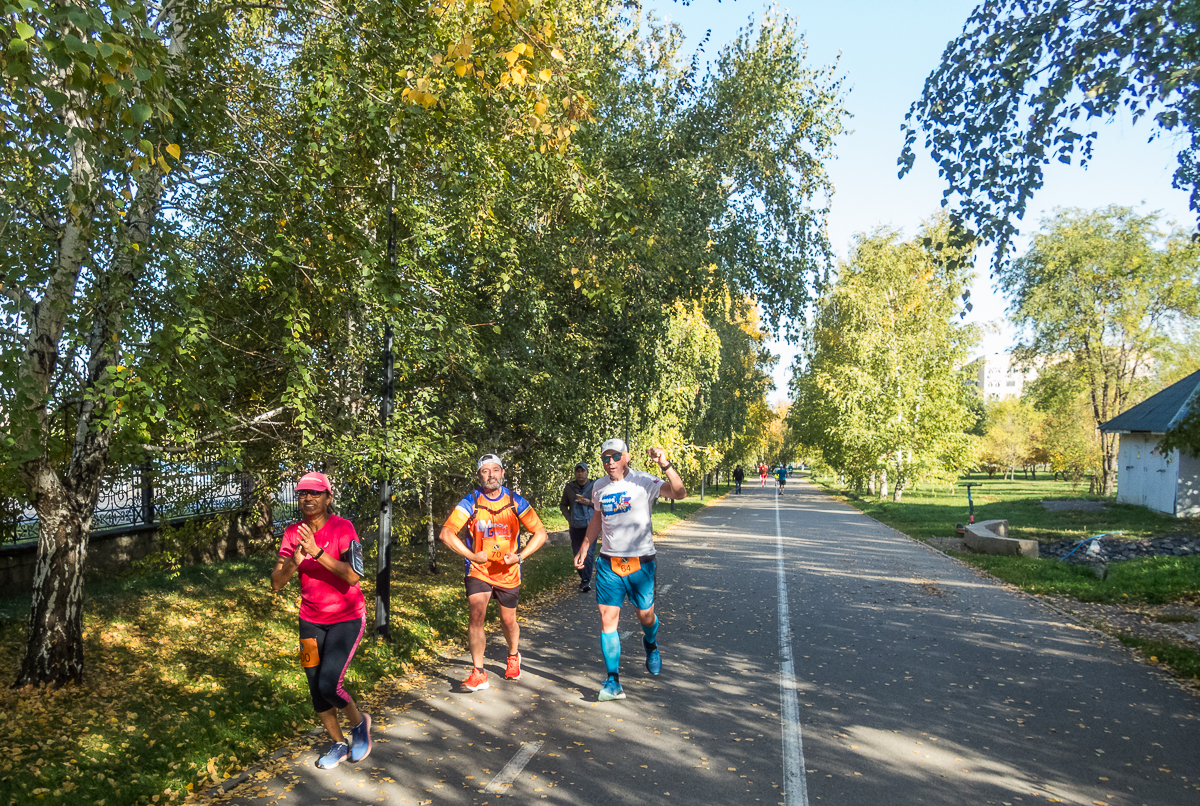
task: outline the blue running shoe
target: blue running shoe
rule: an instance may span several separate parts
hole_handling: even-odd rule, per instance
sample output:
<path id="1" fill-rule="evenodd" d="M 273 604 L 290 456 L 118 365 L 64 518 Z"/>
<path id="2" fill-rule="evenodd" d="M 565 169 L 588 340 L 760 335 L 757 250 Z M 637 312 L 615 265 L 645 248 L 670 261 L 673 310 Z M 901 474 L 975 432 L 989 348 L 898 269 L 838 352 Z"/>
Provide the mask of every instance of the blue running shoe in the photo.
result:
<path id="1" fill-rule="evenodd" d="M 318 760 L 316 766 L 319 768 L 327 770 L 333 769 L 348 757 L 350 748 L 345 742 L 333 742 L 327 753 Z"/>
<path id="2" fill-rule="evenodd" d="M 620 684 L 616 678 L 610 676 L 606 681 L 600 690 L 598 696 L 598 701 L 607 701 L 627 698 Z"/>
<path id="3" fill-rule="evenodd" d="M 361 712 L 362 720 L 359 725 L 351 729 L 349 761 L 356 763 L 364 759 L 370 754 L 372 747 L 372 742 L 370 734 L 371 720 L 369 714 Z"/>
<path id="4" fill-rule="evenodd" d="M 646 667 L 648 672 L 652 675 L 658 675 L 661 671 L 662 667 L 661 656 L 656 644 L 653 645 L 649 644 L 643 638 L 643 644 L 646 651 Z"/>

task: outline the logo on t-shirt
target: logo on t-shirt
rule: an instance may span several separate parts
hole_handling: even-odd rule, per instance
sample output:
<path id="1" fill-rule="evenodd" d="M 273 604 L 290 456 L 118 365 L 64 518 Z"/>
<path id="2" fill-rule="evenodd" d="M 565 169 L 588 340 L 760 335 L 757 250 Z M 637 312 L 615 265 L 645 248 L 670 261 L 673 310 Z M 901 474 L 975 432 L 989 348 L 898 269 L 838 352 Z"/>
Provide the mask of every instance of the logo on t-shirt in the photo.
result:
<path id="1" fill-rule="evenodd" d="M 604 515 L 608 516 L 629 511 L 632 506 L 632 501 L 628 493 L 622 492 L 614 492 L 602 496 L 601 500 L 602 508 Z"/>

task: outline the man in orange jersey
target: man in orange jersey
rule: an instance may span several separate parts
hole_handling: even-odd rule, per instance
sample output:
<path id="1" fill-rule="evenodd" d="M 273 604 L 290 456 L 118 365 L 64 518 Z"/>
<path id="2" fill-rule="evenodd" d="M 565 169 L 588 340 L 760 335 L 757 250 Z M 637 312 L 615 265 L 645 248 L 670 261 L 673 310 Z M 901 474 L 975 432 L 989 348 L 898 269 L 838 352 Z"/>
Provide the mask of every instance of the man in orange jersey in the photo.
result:
<path id="1" fill-rule="evenodd" d="M 470 692 L 489 688 L 488 674 L 483 667 L 486 640 L 484 626 L 488 603 L 494 597 L 498 602 L 503 633 L 508 644 L 505 679 L 520 680 L 519 627 L 516 618 L 521 575 L 520 563 L 539 549 L 547 540 L 547 530 L 534 510 L 523 497 L 503 486 L 504 462 L 495 454 L 486 454 L 477 461 L 479 486 L 458 503 L 442 527 L 440 538 L 448 547 L 465 558 L 465 582 L 469 605 L 468 642 L 474 668 L 462 687 Z M 533 535 L 523 548 L 519 543 L 522 526 Z M 457 535 L 464 525 L 468 528 L 469 546 Z"/>

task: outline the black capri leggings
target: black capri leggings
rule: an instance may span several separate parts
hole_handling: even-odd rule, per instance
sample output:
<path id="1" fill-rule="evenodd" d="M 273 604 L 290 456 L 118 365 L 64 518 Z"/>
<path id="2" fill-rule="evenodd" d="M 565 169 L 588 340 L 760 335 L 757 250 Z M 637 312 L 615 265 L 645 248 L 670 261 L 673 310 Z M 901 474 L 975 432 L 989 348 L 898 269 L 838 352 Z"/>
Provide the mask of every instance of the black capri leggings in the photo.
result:
<path id="1" fill-rule="evenodd" d="M 318 714 L 336 707 L 343 708 L 352 700 L 342 684 L 345 674 L 364 633 L 365 615 L 358 619 L 323 625 L 299 619 L 299 634 L 301 650 L 301 662 L 305 672 L 314 708 Z"/>

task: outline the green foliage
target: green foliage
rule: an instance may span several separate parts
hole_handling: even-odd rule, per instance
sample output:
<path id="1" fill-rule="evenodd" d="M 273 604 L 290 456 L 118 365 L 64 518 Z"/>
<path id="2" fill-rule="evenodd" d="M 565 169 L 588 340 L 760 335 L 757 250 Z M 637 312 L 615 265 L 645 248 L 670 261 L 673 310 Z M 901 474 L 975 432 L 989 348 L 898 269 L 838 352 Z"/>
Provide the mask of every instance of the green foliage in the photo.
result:
<path id="1" fill-rule="evenodd" d="M 1086 477 L 1100 478 L 1103 467 L 1102 445 L 1099 432 L 1095 426 L 1090 392 L 1085 383 L 1085 376 L 1071 359 L 1042 368 L 1037 378 L 1026 387 L 1024 398 L 1042 415 L 1033 439 L 1041 453 L 1040 457 L 1056 473 L 1061 473 L 1075 485 Z"/>
<path id="2" fill-rule="evenodd" d="M 999 283 L 1012 300 L 1012 321 L 1031 335 L 1014 350 L 1017 362 L 1045 365 L 1070 359 L 1065 368 L 1076 375 L 1089 400 L 1092 422 L 1097 426 L 1127 409 L 1147 373 L 1147 361 L 1167 341 L 1177 324 L 1200 316 L 1200 247 L 1178 232 L 1164 237 L 1157 229 L 1157 215 L 1136 216 L 1127 208 L 1114 206 L 1095 211 L 1061 210 L 1044 222 L 1029 251 L 997 273 Z M 1116 488 L 1117 435 L 1107 434 L 1101 436 L 1103 492 L 1110 496 Z"/>
<path id="3" fill-rule="evenodd" d="M 811 282 L 824 271 L 829 254 L 823 223 L 830 186 L 824 167 L 843 122 L 842 87 L 832 68 L 811 68 L 794 21 L 775 15 L 746 30 L 702 73 L 681 52 L 679 30 L 641 19 L 622 4 L 590 0 L 301 3 L 246 7 L 114 7 L 79 1 L 47 11 L 28 5 L 5 20 L 28 24 L 2 58 L 6 74 L 0 117 L 18 133 L 3 145 L 0 245 L 0 407 L 15 414 L 0 433 L 5 463 L 22 463 L 26 497 L 39 500 L 43 524 L 66 512 L 90 511 L 104 468 L 163 453 L 188 466 L 215 452 L 223 469 L 250 472 L 263 495 L 304 470 L 320 467 L 336 479 L 338 506 L 369 533 L 381 475 L 395 479 L 399 531 L 419 534 L 430 501 L 437 521 L 470 484 L 473 454 L 495 450 L 509 459 L 509 481 L 539 504 L 551 499 L 578 458 L 591 458 L 604 437 L 627 433 L 638 452 L 653 440 L 671 446 L 689 482 L 735 450 L 769 384 L 764 330 L 800 320 Z M 385 428 L 379 424 L 380 352 L 389 327 L 394 334 L 395 409 Z M 48 93 L 57 80 L 84 126 L 63 126 Z"/>
<path id="4" fill-rule="evenodd" d="M 1011 479 L 1014 475 L 1017 467 L 1033 464 L 1034 442 L 1035 432 L 1039 426 L 1038 417 L 1032 406 L 1016 398 L 1009 398 L 988 403 L 986 410 L 986 431 L 979 445 L 979 463 L 991 476 L 1000 469 Z"/>
<path id="5" fill-rule="evenodd" d="M 1191 190 L 1191 207 L 1200 215 L 1200 85 L 1196 81 L 1200 5 L 1194 0 L 1102 0 L 1083 4 L 1048 0 L 990 0 L 979 5 L 967 20 L 962 34 L 946 46 L 941 63 L 927 79 L 921 97 L 908 112 L 906 143 L 900 158 L 901 176 L 911 169 L 916 157 L 913 147 L 920 132 L 947 182 L 946 199 L 957 205 L 965 221 L 978 231 L 982 240 L 998 245 L 994 264 L 999 267 L 1009 259 L 1008 246 L 1033 194 L 1043 185 L 1043 166 L 1051 160 L 1084 164 L 1091 158 L 1096 119 L 1111 119 L 1122 108 L 1135 119 L 1153 115 L 1154 135 L 1183 129 L 1174 186 Z"/>
<path id="6" fill-rule="evenodd" d="M 958 369 L 975 337 L 972 329 L 955 324 L 956 302 L 968 280 L 965 263 L 971 250 L 951 245 L 951 224 L 943 218 L 926 227 L 921 241 L 901 242 L 897 233 L 886 230 L 858 236 L 850 259 L 840 267 L 837 283 L 819 302 L 816 322 L 794 376 L 790 424 L 799 442 L 819 450 L 824 462 L 860 486 L 874 476 L 888 474 L 895 485 L 897 501 L 907 485 L 918 479 L 952 477 L 971 460 L 972 441 L 963 431 L 974 421 L 969 407 L 970 391 Z"/>

